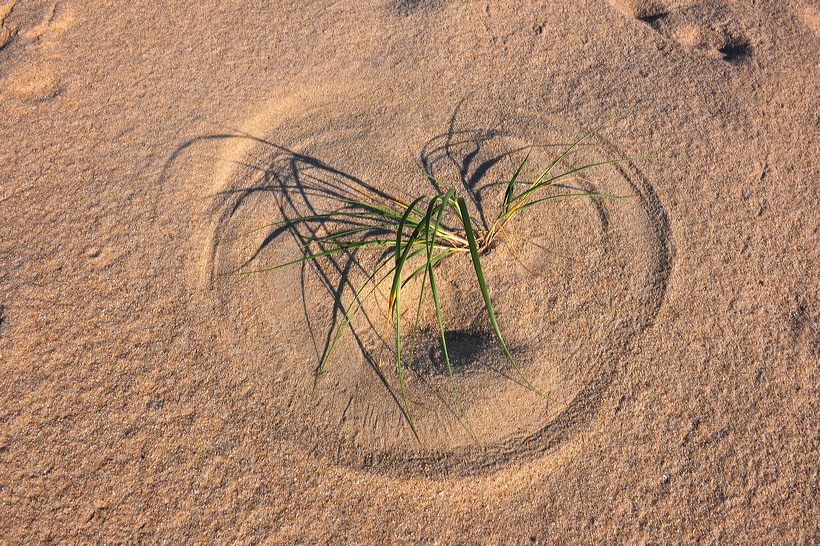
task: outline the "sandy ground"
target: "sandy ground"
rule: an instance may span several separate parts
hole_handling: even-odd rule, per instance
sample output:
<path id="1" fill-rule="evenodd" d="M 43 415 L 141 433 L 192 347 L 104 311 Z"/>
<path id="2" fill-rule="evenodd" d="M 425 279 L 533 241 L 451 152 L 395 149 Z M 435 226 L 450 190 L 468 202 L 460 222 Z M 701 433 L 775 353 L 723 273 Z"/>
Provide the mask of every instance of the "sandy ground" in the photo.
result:
<path id="1" fill-rule="evenodd" d="M 560 542 L 741 542 L 818 543 L 820 539 L 820 237 L 818 179 L 820 8 L 814 0 L 595 0 L 542 2 L 429 0 L 305 2 L 44 2 L 20 0 L 0 4 L 0 519 L 0 542 L 375 542 L 524 544 Z M 406 198 L 425 188 L 415 168 L 450 136 L 498 130 L 496 144 L 563 142 L 640 101 L 639 108 L 607 129 L 596 142 L 609 157 L 664 156 L 603 174 L 613 190 L 637 196 L 623 205 L 576 205 L 532 218 L 551 255 L 527 251 L 524 259 L 547 274 L 509 290 L 534 290 L 531 302 L 553 302 L 510 311 L 527 347 L 543 342 L 549 351 L 531 350 L 531 369 L 567 402 L 567 410 L 545 409 L 508 390 L 505 377 L 464 376 L 466 395 L 488 441 L 476 448 L 447 425 L 429 428 L 430 446 L 418 446 L 376 376 L 354 367 L 363 358 L 357 345 L 346 346 L 328 388 L 310 396 L 317 346 L 331 325 L 321 322 L 329 298 L 303 269 L 273 280 L 218 277 L 230 257 L 214 245 L 229 230 L 264 220 L 271 207 L 260 187 L 274 162 L 275 143 Z M 583 265 L 571 267 L 555 256 L 568 254 Z M 467 162 L 462 148 L 451 162 Z"/>

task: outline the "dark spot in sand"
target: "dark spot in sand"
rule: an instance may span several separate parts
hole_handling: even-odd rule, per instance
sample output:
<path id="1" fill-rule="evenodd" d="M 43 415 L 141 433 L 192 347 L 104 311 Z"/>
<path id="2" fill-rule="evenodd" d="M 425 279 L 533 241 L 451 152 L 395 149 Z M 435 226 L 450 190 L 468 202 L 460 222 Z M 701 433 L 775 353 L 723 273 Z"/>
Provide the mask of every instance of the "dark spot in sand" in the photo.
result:
<path id="1" fill-rule="evenodd" d="M 389 7 L 390 11 L 402 17 L 407 17 L 420 12 L 424 12 L 440 6 L 440 0 L 391 0 Z"/>
<path id="2" fill-rule="evenodd" d="M 445 332 L 445 336 L 450 363 L 454 374 L 469 372 L 473 368 L 487 364 L 482 362 L 482 355 L 498 350 L 493 333 L 476 330 L 451 330 Z M 441 342 L 439 331 L 428 330 L 423 333 L 421 341 L 424 347 L 424 353 L 428 356 L 411 365 L 416 371 L 424 374 L 449 376 L 449 372 Z"/>
<path id="3" fill-rule="evenodd" d="M 795 337 L 799 336 L 807 325 L 808 317 L 808 310 L 804 301 L 800 300 L 797 303 L 796 307 L 790 314 L 789 321 L 791 332 Z"/>
<path id="4" fill-rule="evenodd" d="M 717 48 L 718 52 L 723 55 L 723 60 L 735 64 L 739 64 L 745 61 L 751 54 L 751 47 L 748 41 L 742 38 L 736 37 L 731 37 L 726 40 L 726 43 Z"/>
<path id="5" fill-rule="evenodd" d="M 668 13 L 666 12 L 662 12 L 636 18 L 647 24 L 653 28 L 653 29 L 658 30 L 659 22 L 663 19 L 667 17 Z"/>

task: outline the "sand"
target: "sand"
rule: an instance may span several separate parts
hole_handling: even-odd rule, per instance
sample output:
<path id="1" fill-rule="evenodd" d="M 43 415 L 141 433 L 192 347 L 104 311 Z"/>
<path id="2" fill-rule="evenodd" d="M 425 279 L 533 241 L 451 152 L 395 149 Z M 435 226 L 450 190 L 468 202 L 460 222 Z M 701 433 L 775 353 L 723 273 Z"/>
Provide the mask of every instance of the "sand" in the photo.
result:
<path id="1" fill-rule="evenodd" d="M 335 543 L 773 542 L 810 544 L 820 542 L 820 247 L 818 237 L 820 8 L 811 0 L 762 3 L 751 0 L 604 0 L 484 3 L 432 0 L 374 2 L 182 3 L 41 2 L 21 0 L 0 4 L 0 522 L 0 543 L 152 542 Z M 275 218 L 280 195 L 270 184 L 296 153 L 320 162 L 322 176 L 349 175 L 378 190 L 408 198 L 431 188 L 416 168 L 425 165 L 459 182 L 475 210 L 492 210 L 493 171 L 476 167 L 511 148 L 565 143 L 638 102 L 638 107 L 597 135 L 591 157 L 656 157 L 600 172 L 589 187 L 633 196 L 627 200 L 578 200 L 543 209 L 519 226 L 543 248 L 527 247 L 512 261 L 510 243 L 487 255 L 505 328 L 529 374 L 564 403 L 548 404 L 512 381 L 478 307 L 463 264 L 445 268 L 461 367 L 458 376 L 483 443 L 474 445 L 447 397 L 435 352 L 411 389 L 425 446 L 416 442 L 392 393 L 396 382 L 374 374 L 366 325 L 345 340 L 322 387 L 311 395 L 312 375 L 333 324 L 332 276 L 310 267 L 240 278 L 219 276 L 260 248 L 256 239 L 228 248 L 217 243 L 232 232 Z M 258 263 L 288 256 L 293 244 L 276 239 L 257 258 Z"/>

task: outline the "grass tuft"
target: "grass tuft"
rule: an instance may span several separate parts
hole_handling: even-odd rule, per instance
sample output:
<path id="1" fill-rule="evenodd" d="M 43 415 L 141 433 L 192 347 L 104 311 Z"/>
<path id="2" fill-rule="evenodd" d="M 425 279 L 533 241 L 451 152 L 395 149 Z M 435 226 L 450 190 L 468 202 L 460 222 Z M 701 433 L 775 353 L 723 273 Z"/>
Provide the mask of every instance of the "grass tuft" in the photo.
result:
<path id="1" fill-rule="evenodd" d="M 553 403 L 561 403 L 543 392 L 527 378 L 514 359 L 504 339 L 492 303 L 491 292 L 484 275 L 481 258 L 501 234 L 517 236 L 504 230 L 510 220 L 533 206 L 557 199 L 588 197 L 619 199 L 627 197 L 595 192 L 578 192 L 546 193 L 548 189 L 575 179 L 584 179 L 586 172 L 597 167 L 649 158 L 614 159 L 562 170 L 560 166 L 584 148 L 583 143 L 606 126 L 632 111 L 634 107 L 603 122 L 581 136 L 554 159 L 531 181 L 521 180 L 531 157 L 531 147 L 521 161 L 515 162 L 510 153 L 513 171 L 505 186 L 498 213 L 485 230 L 476 231 L 465 198 L 427 172 L 422 173 L 441 191 L 417 197 L 409 203 L 397 197 L 331 186 L 312 189 L 339 206 L 337 210 L 292 218 L 262 226 L 225 240 L 219 244 L 229 244 L 259 231 L 287 226 L 308 226 L 316 236 L 302 239 L 305 244 L 303 257 L 265 268 L 237 271 L 226 275 L 252 275 L 355 251 L 372 251 L 377 257 L 376 265 L 368 274 L 366 281 L 354 291 L 352 301 L 344 308 L 342 317 L 315 372 L 313 388 L 314 393 L 328 369 L 335 347 L 357 314 L 381 285 L 390 286 L 385 324 L 386 338 L 393 337 L 395 346 L 395 368 L 402 410 L 416 439 L 422 443 L 407 394 L 406 383 L 407 362 L 402 357 L 403 346 L 410 338 L 409 359 L 412 363 L 416 337 L 427 290 L 431 294 L 439 337 L 451 388 L 466 426 L 475 441 L 479 441 L 470 422 L 452 367 L 436 274 L 436 266 L 449 256 L 469 255 L 476 284 L 480 288 L 487 319 L 504 354 L 528 390 Z M 412 327 L 402 323 L 403 290 L 413 279 L 421 279 L 421 284 Z"/>

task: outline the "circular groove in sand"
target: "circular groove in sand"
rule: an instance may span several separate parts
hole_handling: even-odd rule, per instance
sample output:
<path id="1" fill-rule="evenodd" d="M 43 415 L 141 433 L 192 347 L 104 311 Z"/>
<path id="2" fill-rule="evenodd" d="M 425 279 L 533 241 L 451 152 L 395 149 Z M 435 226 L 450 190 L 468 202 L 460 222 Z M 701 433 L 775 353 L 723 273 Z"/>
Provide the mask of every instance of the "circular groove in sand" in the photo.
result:
<path id="1" fill-rule="evenodd" d="M 366 103 L 324 97 L 293 108 L 273 108 L 244 135 L 236 135 L 207 211 L 212 224 L 204 253 L 205 289 L 224 320 L 222 332 L 232 365 L 254 367 L 271 382 L 282 418 L 280 426 L 289 439 L 343 464 L 387 472 L 400 469 L 432 475 L 444 472 L 471 473 L 547 452 L 585 422 L 619 369 L 622 352 L 652 322 L 665 288 L 669 258 L 662 210 L 650 186 L 633 166 L 599 169 L 591 180 L 572 180 L 571 188 L 635 196 L 630 200 L 572 199 L 533 209 L 512 226 L 512 233 L 484 257 L 485 268 L 507 341 L 528 379 L 562 404 L 551 403 L 527 390 L 509 367 L 483 316 L 480 294 L 472 281 L 469 261 L 456 255 L 438 268 L 456 379 L 469 420 L 481 443 L 477 447 L 456 403 L 442 365 L 432 315 L 423 313 L 414 366 L 408 373 L 408 397 L 424 446 L 415 441 L 399 402 L 389 349 L 382 348 L 384 298 L 375 297 L 335 348 L 328 372 L 315 395 L 311 393 L 313 374 L 342 315 L 336 301 L 347 302 L 374 258 L 364 254 L 243 277 L 222 277 L 221 273 L 277 264 L 302 256 L 292 228 L 270 228 L 228 246 L 217 243 L 239 233 L 290 217 L 318 212 L 332 207 L 311 189 L 331 183 L 408 199 L 434 190 L 417 169 L 418 165 L 456 184 L 480 218 L 495 215 L 500 183 L 512 171 L 505 152 L 522 154 L 529 144 L 561 144 L 576 135 L 545 117 L 519 114 L 503 120 L 463 111 L 448 129 L 416 126 L 418 136 L 397 137 L 394 128 L 413 125 L 400 111 L 373 114 Z M 536 147 L 531 155 L 533 167 L 546 165 L 561 147 Z M 603 145 L 585 153 L 578 161 L 591 162 L 616 156 Z"/>

